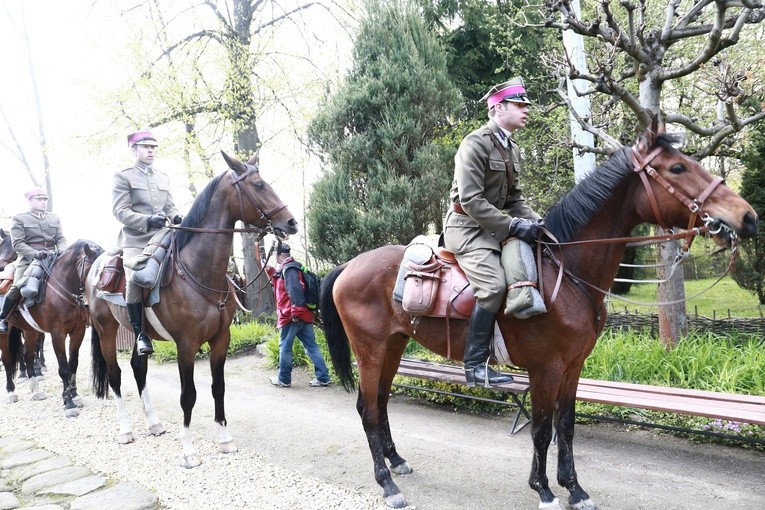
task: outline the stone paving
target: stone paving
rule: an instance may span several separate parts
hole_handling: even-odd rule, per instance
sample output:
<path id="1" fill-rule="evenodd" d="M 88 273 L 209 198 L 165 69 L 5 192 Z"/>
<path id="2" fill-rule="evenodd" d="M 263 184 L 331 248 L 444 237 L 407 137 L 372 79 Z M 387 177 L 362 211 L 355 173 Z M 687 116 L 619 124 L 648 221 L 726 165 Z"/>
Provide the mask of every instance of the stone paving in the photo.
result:
<path id="1" fill-rule="evenodd" d="M 0 437 L 0 510 L 24 509 L 29 510 L 97 510 L 114 507 L 124 510 L 152 510 L 161 508 L 156 494 L 135 483 L 112 480 L 96 473 L 92 473 L 89 468 L 74 465 L 68 457 L 60 456 L 39 447 L 33 442 L 17 436 Z"/>

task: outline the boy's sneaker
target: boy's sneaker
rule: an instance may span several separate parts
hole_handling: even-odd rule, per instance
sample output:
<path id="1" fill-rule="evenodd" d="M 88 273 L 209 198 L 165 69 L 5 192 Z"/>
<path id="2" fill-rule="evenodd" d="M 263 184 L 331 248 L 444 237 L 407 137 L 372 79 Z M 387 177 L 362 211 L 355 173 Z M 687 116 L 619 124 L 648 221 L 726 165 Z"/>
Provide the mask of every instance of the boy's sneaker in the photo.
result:
<path id="1" fill-rule="evenodd" d="M 328 386 L 330 385 L 330 381 L 322 382 L 315 378 L 309 382 L 309 386 L 312 387 L 321 387 Z"/>
<path id="2" fill-rule="evenodd" d="M 291 386 L 292 385 L 288 383 L 284 383 L 277 377 L 279 376 L 274 376 L 270 378 L 270 383 L 275 386 L 282 387 L 286 388 Z"/>

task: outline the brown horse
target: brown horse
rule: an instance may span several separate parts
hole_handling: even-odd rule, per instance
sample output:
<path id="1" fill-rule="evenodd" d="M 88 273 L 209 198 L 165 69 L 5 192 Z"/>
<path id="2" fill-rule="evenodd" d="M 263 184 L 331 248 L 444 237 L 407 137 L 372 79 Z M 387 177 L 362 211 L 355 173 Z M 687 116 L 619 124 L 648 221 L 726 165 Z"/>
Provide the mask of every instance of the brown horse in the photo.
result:
<path id="1" fill-rule="evenodd" d="M 78 240 L 57 256 L 48 273 L 42 301 L 32 306 L 28 307 L 21 301 L 9 318 L 10 325 L 24 332 L 24 359 L 33 399 L 37 400 L 46 398 L 38 386 L 39 368 L 35 361 L 38 351 L 37 346 L 43 333 L 49 333 L 58 363 L 58 372 L 63 384 L 62 395 L 66 416 L 77 416 L 82 403 L 77 391 L 76 376 L 79 360 L 79 350 L 89 321 L 87 307 L 84 299 L 85 279 L 92 265 L 104 249 L 89 240 Z M 67 335 L 70 339 L 67 352 Z"/>
<path id="2" fill-rule="evenodd" d="M 18 401 L 18 397 L 15 394 L 15 385 L 14 380 L 17 370 L 18 363 L 22 360 L 23 348 L 20 330 L 12 327 L 7 334 L 0 333 L 0 359 L 5 369 L 6 377 L 6 390 L 8 395 L 5 400 L 6 403 L 13 403 Z M 17 254 L 12 245 L 12 241 L 10 236 L 0 227 L 0 271 L 4 270 L 6 266 L 16 260 Z M 2 303 L 2 296 L 0 296 L 0 303 Z"/>
<path id="3" fill-rule="evenodd" d="M 618 151 L 558 203 L 546 217 L 547 227 L 561 243 L 574 242 L 550 249 L 556 255 L 544 257 L 542 276 L 548 313 L 523 320 L 498 315 L 497 320 L 512 363 L 528 370 L 532 405 L 532 437 L 534 448 L 529 485 L 540 494 L 540 508 L 563 508 L 548 485 L 546 461 L 554 424 L 558 439 L 558 483 L 570 492 L 569 502 L 572 508 L 594 510 L 596 505 L 578 483 L 574 463 L 573 446 L 576 390 L 582 367 L 607 319 L 602 289 L 610 289 L 624 250 L 623 242 L 592 244 L 585 241 L 627 237 L 635 226 L 643 223 L 666 224 L 684 228 L 705 223 L 725 226 L 715 241 L 728 243 L 734 234 L 747 238 L 756 234 L 757 215 L 749 204 L 672 145 L 677 141 L 656 124 L 642 135 L 636 146 Z M 391 298 L 404 246 L 386 246 L 362 254 L 329 272 L 323 283 L 321 305 L 332 362 L 344 386 L 350 391 L 355 386 L 349 342 L 358 363 L 359 387 L 357 406 L 372 454 L 375 480 L 383 487 L 386 504 L 397 509 L 407 505 L 385 462 L 386 457 L 394 473 L 407 474 L 412 470 L 396 450 L 390 431 L 387 406 L 391 384 L 410 336 L 442 357 L 448 355 L 445 319 L 423 318 L 414 329 L 410 316 Z M 467 321 L 451 320 L 451 354 L 457 360 L 463 356 Z M 555 303 L 549 302 L 559 269 L 556 260 L 564 262 L 565 274 Z"/>
<path id="4" fill-rule="evenodd" d="M 270 186 L 261 177 L 254 157 L 245 165 L 223 153 L 230 170 L 214 178 L 196 199 L 175 237 L 170 281 L 162 283 L 160 303 L 146 309 L 149 336 L 154 339 L 171 340 L 176 343 L 184 421 L 181 435 L 184 466 L 190 468 L 200 464 L 189 427 L 196 398 L 196 390 L 193 376 L 195 356 L 206 341 L 210 347 L 209 355 L 212 378 L 212 393 L 215 403 L 215 421 L 218 431 L 220 452 L 233 452 L 237 449 L 227 430 L 224 408 L 224 367 L 230 340 L 229 328 L 236 310 L 235 289 L 226 276 L 237 220 L 253 225 L 261 232 L 269 231 L 280 237 L 297 232 L 297 222 Z M 93 378 L 96 396 L 106 397 L 107 381 L 116 396 L 119 427 L 118 442 L 127 443 L 134 439 L 121 394 L 121 378 L 116 356 L 115 338 L 119 324 L 130 329 L 125 307 L 99 298 L 94 285 L 97 266 L 89 277 L 87 294 L 91 305 L 92 324 Z M 134 347 L 131 364 L 149 423 L 149 432 L 157 436 L 165 430 L 152 408 L 146 386 L 147 356 L 138 356 Z"/>

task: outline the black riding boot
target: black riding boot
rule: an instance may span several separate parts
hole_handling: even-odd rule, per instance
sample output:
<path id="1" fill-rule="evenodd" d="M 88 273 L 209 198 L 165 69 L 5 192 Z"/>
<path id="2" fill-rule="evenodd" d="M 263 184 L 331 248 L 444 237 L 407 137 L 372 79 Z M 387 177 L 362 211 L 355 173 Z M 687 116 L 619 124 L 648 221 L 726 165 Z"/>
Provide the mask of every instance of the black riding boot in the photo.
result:
<path id="1" fill-rule="evenodd" d="M 144 317 L 143 303 L 126 303 L 129 320 L 136 338 L 135 338 L 138 355 L 141 356 L 151 354 L 154 352 L 151 340 L 145 332 L 143 332 L 143 315 Z"/>
<path id="2" fill-rule="evenodd" d="M 18 302 L 20 298 L 11 299 L 6 296 L 3 302 L 2 310 L 0 312 L 0 333 L 8 333 L 9 329 L 9 325 L 7 319 L 8 316 L 12 310 Z"/>
<path id="3" fill-rule="evenodd" d="M 488 388 L 493 384 L 501 384 L 513 381 L 512 376 L 501 374 L 495 371 L 488 366 L 490 343 L 494 329 L 495 314 L 476 304 L 471 317 L 464 357 L 465 375 L 468 387 L 472 387 L 478 384 Z"/>

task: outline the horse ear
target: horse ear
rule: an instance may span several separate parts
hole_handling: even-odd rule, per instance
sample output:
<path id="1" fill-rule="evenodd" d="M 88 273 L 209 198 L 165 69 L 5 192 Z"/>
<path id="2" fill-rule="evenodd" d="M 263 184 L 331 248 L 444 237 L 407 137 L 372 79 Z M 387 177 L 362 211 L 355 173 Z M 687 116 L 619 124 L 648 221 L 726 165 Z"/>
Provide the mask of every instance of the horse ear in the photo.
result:
<path id="1" fill-rule="evenodd" d="M 84 246 L 84 252 L 87 258 L 92 260 L 93 259 L 97 257 L 95 257 L 95 253 L 91 248 L 91 247 L 89 243 L 85 243 Z"/>
<path id="2" fill-rule="evenodd" d="M 260 145 L 258 147 L 253 155 L 247 162 L 248 165 L 257 165 L 259 160 Z"/>
<path id="3" fill-rule="evenodd" d="M 7 235 L 3 228 L 0 228 L 0 237 L 4 237 L 3 238 Z"/>
<path id="4" fill-rule="evenodd" d="M 246 165 L 245 165 L 236 159 L 228 156 L 223 150 L 221 153 L 228 166 L 238 174 L 244 173 L 247 169 Z"/>

